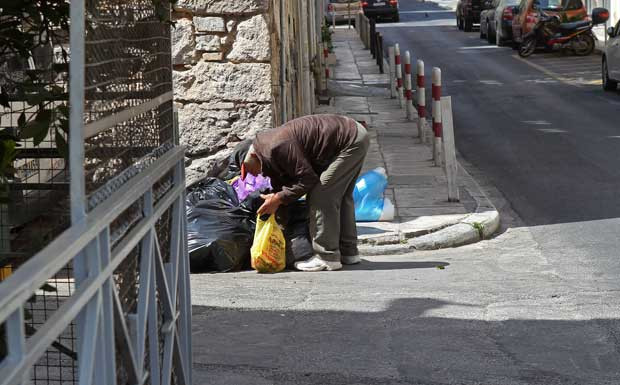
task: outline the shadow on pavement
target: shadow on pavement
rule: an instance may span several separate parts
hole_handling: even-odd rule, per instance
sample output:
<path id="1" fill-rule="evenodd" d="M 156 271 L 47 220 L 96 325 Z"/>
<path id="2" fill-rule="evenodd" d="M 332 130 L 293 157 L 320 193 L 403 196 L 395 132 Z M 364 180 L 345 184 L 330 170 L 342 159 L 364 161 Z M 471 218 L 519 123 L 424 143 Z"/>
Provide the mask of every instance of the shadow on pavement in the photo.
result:
<path id="1" fill-rule="evenodd" d="M 417 269 L 440 268 L 444 268 L 450 265 L 449 263 L 445 262 L 428 261 L 418 262 L 381 262 L 362 260 L 362 263 L 355 265 L 349 265 L 344 267 L 344 269 L 354 271 L 388 270 L 407 269 Z"/>
<path id="2" fill-rule="evenodd" d="M 249 310 L 193 306 L 194 383 L 249 385 L 276 384 L 363 384 L 487 384 L 491 385 L 518 384 L 554 385 L 561 384 L 618 384 L 620 355 L 617 337 L 620 333 L 619 319 L 567 320 L 528 319 L 484 320 L 475 317 L 488 318 L 487 312 L 480 307 L 425 298 L 410 298 L 392 301 L 388 308 L 375 310 L 364 301 L 359 301 L 360 311 L 333 311 Z M 315 306 L 322 303 L 322 298 L 316 298 Z"/>

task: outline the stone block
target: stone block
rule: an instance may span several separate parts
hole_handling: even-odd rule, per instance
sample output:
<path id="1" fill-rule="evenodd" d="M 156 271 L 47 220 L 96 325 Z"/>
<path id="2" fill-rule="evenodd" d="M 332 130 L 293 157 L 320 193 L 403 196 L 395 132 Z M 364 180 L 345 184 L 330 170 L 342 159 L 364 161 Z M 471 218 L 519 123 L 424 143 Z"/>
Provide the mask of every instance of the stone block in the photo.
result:
<path id="1" fill-rule="evenodd" d="M 252 61 L 265 61 L 270 60 L 270 35 L 268 26 L 263 15 L 257 15 L 249 19 L 238 24 L 235 42 L 233 44 L 232 51 L 227 55 L 227 59 L 237 62 Z"/>
<path id="2" fill-rule="evenodd" d="M 233 30 L 236 24 L 236 21 L 234 20 L 230 20 L 226 23 L 227 31 L 229 32 Z"/>
<path id="3" fill-rule="evenodd" d="M 195 37 L 196 43 L 195 49 L 201 51 L 219 51 L 221 48 L 221 41 L 219 36 L 215 35 L 199 35 Z"/>
<path id="4" fill-rule="evenodd" d="M 211 61 L 209 62 L 218 61 L 222 61 L 223 59 L 223 53 L 221 52 L 207 52 L 202 55 L 202 59 L 206 61 Z"/>
<path id="5" fill-rule="evenodd" d="M 225 14 L 238 15 L 256 13 L 264 13 L 269 11 L 269 0 L 178 0 L 178 1 L 174 9 L 182 11 L 189 11 L 198 13 L 219 14 Z"/>
<path id="6" fill-rule="evenodd" d="M 228 147 L 228 143 L 254 137 L 257 132 L 272 127 L 272 110 L 270 104 L 245 103 L 235 105 L 233 109 L 226 105 L 205 102 L 207 103 L 188 103 L 178 109 L 179 115 L 179 124 L 181 143 L 187 146 L 187 154 L 193 157 L 206 157 L 217 153 Z"/>
<path id="7" fill-rule="evenodd" d="M 194 25 L 197 32 L 226 32 L 225 26 L 224 19 L 220 17 L 209 16 L 207 17 L 201 17 L 195 16 L 193 19 Z"/>
<path id="8" fill-rule="evenodd" d="M 271 65 L 264 63 L 243 63 L 239 64 L 210 62 L 202 61 L 187 71 L 173 71 L 175 99 L 180 102 L 234 101 L 247 102 L 271 102 Z"/>
<path id="9" fill-rule="evenodd" d="M 194 62 L 194 57 L 193 57 L 195 45 L 192 28 L 192 21 L 187 19 L 179 19 L 171 30 L 172 48 L 171 46 L 172 56 L 172 61 L 173 65 L 184 64 L 190 64 Z"/>

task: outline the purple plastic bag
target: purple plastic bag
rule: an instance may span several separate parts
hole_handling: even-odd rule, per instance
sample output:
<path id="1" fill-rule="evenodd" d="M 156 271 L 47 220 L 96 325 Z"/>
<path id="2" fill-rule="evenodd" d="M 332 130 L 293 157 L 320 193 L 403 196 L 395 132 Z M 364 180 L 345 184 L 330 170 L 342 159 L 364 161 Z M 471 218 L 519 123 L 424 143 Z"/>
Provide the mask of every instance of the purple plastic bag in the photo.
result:
<path id="1" fill-rule="evenodd" d="M 259 173 L 258 177 L 248 173 L 245 179 L 238 178 L 232 183 L 232 187 L 233 187 L 239 199 L 239 201 L 243 201 L 248 196 L 255 191 L 272 190 L 271 181 L 269 177 L 265 177 Z"/>

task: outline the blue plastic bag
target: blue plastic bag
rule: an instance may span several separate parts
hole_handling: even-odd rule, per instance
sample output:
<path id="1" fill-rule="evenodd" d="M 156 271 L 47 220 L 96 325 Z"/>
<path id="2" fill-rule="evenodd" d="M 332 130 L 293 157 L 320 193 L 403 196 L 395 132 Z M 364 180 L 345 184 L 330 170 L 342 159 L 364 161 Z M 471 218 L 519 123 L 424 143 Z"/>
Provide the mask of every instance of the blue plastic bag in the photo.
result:
<path id="1" fill-rule="evenodd" d="M 361 175 L 357 180 L 353 194 L 355 206 L 355 213 L 356 221 L 362 222 L 383 221 L 389 221 L 394 219 L 395 208 L 389 199 L 384 197 L 384 192 L 388 185 L 387 174 L 383 168 L 377 168 Z"/>

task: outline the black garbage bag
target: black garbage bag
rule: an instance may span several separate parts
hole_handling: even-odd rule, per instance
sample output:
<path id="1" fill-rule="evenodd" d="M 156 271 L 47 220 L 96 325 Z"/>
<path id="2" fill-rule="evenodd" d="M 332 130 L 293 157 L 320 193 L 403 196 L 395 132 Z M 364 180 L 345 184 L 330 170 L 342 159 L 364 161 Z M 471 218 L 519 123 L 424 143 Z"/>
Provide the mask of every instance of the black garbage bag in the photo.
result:
<path id="1" fill-rule="evenodd" d="M 306 201 L 297 201 L 288 206 L 286 211 L 282 214 L 283 218 L 282 223 L 285 223 L 284 228 L 284 234 L 286 242 L 286 258 L 288 267 L 292 267 L 295 262 L 308 259 L 313 256 L 313 249 L 309 231 L 309 209 Z"/>
<path id="2" fill-rule="evenodd" d="M 232 205 L 228 200 L 214 199 L 192 202 L 188 199 L 186 208 L 188 223 L 188 248 L 190 260 L 190 269 L 192 273 L 199 272 L 214 271 L 223 272 L 240 270 L 249 265 L 251 248 L 256 223 L 251 214 L 244 208 Z"/>
<path id="3" fill-rule="evenodd" d="M 242 141 L 235 146 L 232 153 L 227 160 L 228 166 L 223 172 L 219 174 L 220 179 L 229 180 L 241 174 L 241 165 L 247 154 L 252 143 L 252 140 L 248 139 Z"/>
<path id="4" fill-rule="evenodd" d="M 234 189 L 227 183 L 216 178 L 207 178 L 188 189 L 186 204 L 186 213 L 188 221 L 188 248 L 190 259 L 190 270 L 194 272 L 217 271 L 222 272 L 239 270 L 249 265 L 251 247 L 256 223 L 255 214 L 246 208 L 240 205 Z"/>
<path id="5" fill-rule="evenodd" d="M 224 181 L 217 178 L 209 177 L 189 187 L 187 193 L 187 200 L 195 204 L 200 201 L 219 199 L 229 202 L 232 206 L 239 206 L 239 201 L 237 195 L 232 186 Z"/>

